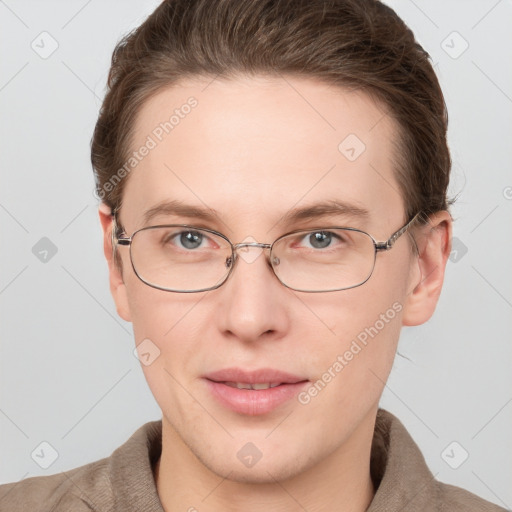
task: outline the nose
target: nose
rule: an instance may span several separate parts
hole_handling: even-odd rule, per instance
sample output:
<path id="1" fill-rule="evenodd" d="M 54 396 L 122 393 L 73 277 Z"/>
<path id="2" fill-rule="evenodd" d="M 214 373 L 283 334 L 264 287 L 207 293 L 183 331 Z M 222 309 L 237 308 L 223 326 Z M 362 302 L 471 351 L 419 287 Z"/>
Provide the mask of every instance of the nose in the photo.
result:
<path id="1" fill-rule="evenodd" d="M 226 283 L 218 289 L 220 298 L 218 306 L 219 310 L 216 316 L 220 330 L 245 342 L 256 342 L 264 337 L 275 339 L 283 336 L 289 326 L 288 301 L 285 296 L 291 292 L 280 283 L 273 271 L 269 260 L 270 252 L 270 245 L 257 243 L 243 243 L 235 245 L 236 259 L 231 263 L 234 267 Z"/>

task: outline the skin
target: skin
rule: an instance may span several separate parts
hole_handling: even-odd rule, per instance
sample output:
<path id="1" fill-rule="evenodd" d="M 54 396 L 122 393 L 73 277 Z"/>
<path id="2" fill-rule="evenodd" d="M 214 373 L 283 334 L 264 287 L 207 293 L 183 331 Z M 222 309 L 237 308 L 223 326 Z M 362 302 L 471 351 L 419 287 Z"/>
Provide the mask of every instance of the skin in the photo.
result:
<path id="1" fill-rule="evenodd" d="M 133 323 L 136 345 L 148 337 L 160 349 L 160 356 L 143 370 L 149 386 L 163 413 L 163 452 L 155 470 L 156 487 L 165 511 L 229 511 L 366 510 L 375 494 L 369 472 L 370 449 L 379 399 L 392 366 L 402 325 L 419 325 L 431 318 L 441 291 L 451 240 L 451 217 L 445 210 L 432 216 L 429 223 L 413 230 L 420 254 L 414 255 L 408 235 L 401 236 L 392 250 L 378 254 L 373 276 L 363 285 L 349 290 L 314 294 L 287 289 L 275 278 L 263 255 L 250 263 L 240 259 L 228 281 L 214 291 L 184 294 L 161 291 L 143 284 L 131 269 L 128 248 L 119 247 L 123 274 L 113 265 L 110 241 L 111 219 L 105 207 L 100 207 L 105 253 L 110 269 L 110 287 L 120 317 Z M 294 229 L 343 225 L 363 229 L 382 242 L 407 221 L 402 197 L 393 173 L 392 150 L 397 126 L 369 96 L 299 77 L 273 78 L 260 76 L 222 80 L 190 79 L 163 90 L 144 104 L 136 123 L 132 147 L 139 148 L 155 127 L 192 95 L 199 103 L 128 176 L 119 218 L 128 235 L 143 226 L 142 213 L 163 200 L 175 199 L 216 209 L 222 221 L 203 224 L 228 236 L 234 244 L 250 236 L 265 244 Z M 293 399 L 266 415 L 249 417 L 226 409 L 212 398 L 200 376 L 232 365 L 249 369 L 273 367 L 317 381 L 365 327 L 371 326 L 397 301 L 403 308 L 306 406 Z M 369 219 L 330 217 L 284 227 L 275 224 L 291 208 L 334 197 L 369 209 Z M 367 149 L 352 163 L 337 149 L 340 142 L 351 132 L 363 141 Z M 262 458 L 249 469 L 235 455 L 249 441 L 262 452 Z M 196 223 L 194 219 L 162 215 L 150 223 Z"/>

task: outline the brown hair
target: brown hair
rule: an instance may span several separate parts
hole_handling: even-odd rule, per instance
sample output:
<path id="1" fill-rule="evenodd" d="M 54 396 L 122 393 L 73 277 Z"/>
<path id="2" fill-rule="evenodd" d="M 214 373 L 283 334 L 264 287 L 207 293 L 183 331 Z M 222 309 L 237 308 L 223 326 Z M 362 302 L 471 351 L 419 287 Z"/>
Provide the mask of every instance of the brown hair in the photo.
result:
<path id="1" fill-rule="evenodd" d="M 149 97 L 184 78 L 197 76 L 230 78 L 238 74 L 255 75 L 272 75 L 289 74 L 318 79 L 338 86 L 364 90 L 376 99 L 398 123 L 399 132 L 395 147 L 395 172 L 406 208 L 405 216 L 407 220 L 420 210 L 424 216 L 448 208 L 447 192 L 451 163 L 446 137 L 448 117 L 442 92 L 428 54 L 415 40 L 412 32 L 392 9 L 376 0 L 164 0 L 142 25 L 121 40 L 114 50 L 107 89 L 91 143 L 91 159 L 95 173 L 97 194 L 113 210 L 121 205 L 125 173 L 119 173 L 129 157 L 136 115 Z"/>

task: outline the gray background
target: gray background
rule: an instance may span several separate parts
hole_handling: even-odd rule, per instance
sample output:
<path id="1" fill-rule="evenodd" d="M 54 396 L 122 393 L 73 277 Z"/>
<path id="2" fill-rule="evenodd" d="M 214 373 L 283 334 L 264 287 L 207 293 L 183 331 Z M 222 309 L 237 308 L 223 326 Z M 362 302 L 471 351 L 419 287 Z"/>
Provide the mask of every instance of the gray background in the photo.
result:
<path id="1" fill-rule="evenodd" d="M 17 1 L 0 1 L 0 138 L 1 306 L 0 403 L 0 483 L 63 471 L 109 455 L 144 422 L 160 418 L 160 411 L 150 392 L 135 356 L 131 325 L 118 318 L 109 291 L 89 155 L 89 144 L 104 89 L 111 53 L 117 40 L 153 10 L 157 1 Z M 461 194 L 454 210 L 454 246 L 441 299 L 434 317 L 424 327 L 404 328 L 395 365 L 381 403 L 401 419 L 419 445 L 434 475 L 440 480 L 466 488 L 509 509 L 512 505 L 512 385 L 512 332 L 511 232 L 512 202 L 511 144 L 512 126 L 512 1 L 399 1 L 390 2 L 430 54 L 444 90 L 450 117 L 449 141 L 454 165 L 450 194 Z M 40 54 L 52 50 L 52 44 L 59 47 L 49 56 Z"/>

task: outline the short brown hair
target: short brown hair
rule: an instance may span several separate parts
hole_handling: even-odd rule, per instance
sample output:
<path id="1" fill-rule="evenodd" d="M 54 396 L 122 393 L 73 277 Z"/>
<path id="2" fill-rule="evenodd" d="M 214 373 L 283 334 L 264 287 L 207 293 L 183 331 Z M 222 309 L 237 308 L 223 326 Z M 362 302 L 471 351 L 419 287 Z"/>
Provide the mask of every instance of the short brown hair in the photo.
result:
<path id="1" fill-rule="evenodd" d="M 233 77 L 237 75 L 275 75 L 286 74 L 318 79 L 337 86 L 363 90 L 378 100 L 397 122 L 399 132 L 395 147 L 395 173 L 406 208 L 405 217 L 409 219 L 420 210 L 424 216 L 448 208 L 447 192 L 451 163 L 446 137 L 448 118 L 444 97 L 427 52 L 417 43 L 411 31 L 391 8 L 376 0 L 164 0 L 145 22 L 119 42 L 113 53 L 107 90 L 91 142 L 91 159 L 95 174 L 97 195 L 113 209 L 120 207 L 125 180 L 111 181 L 127 162 L 136 116 L 149 97 L 187 77 Z"/>

